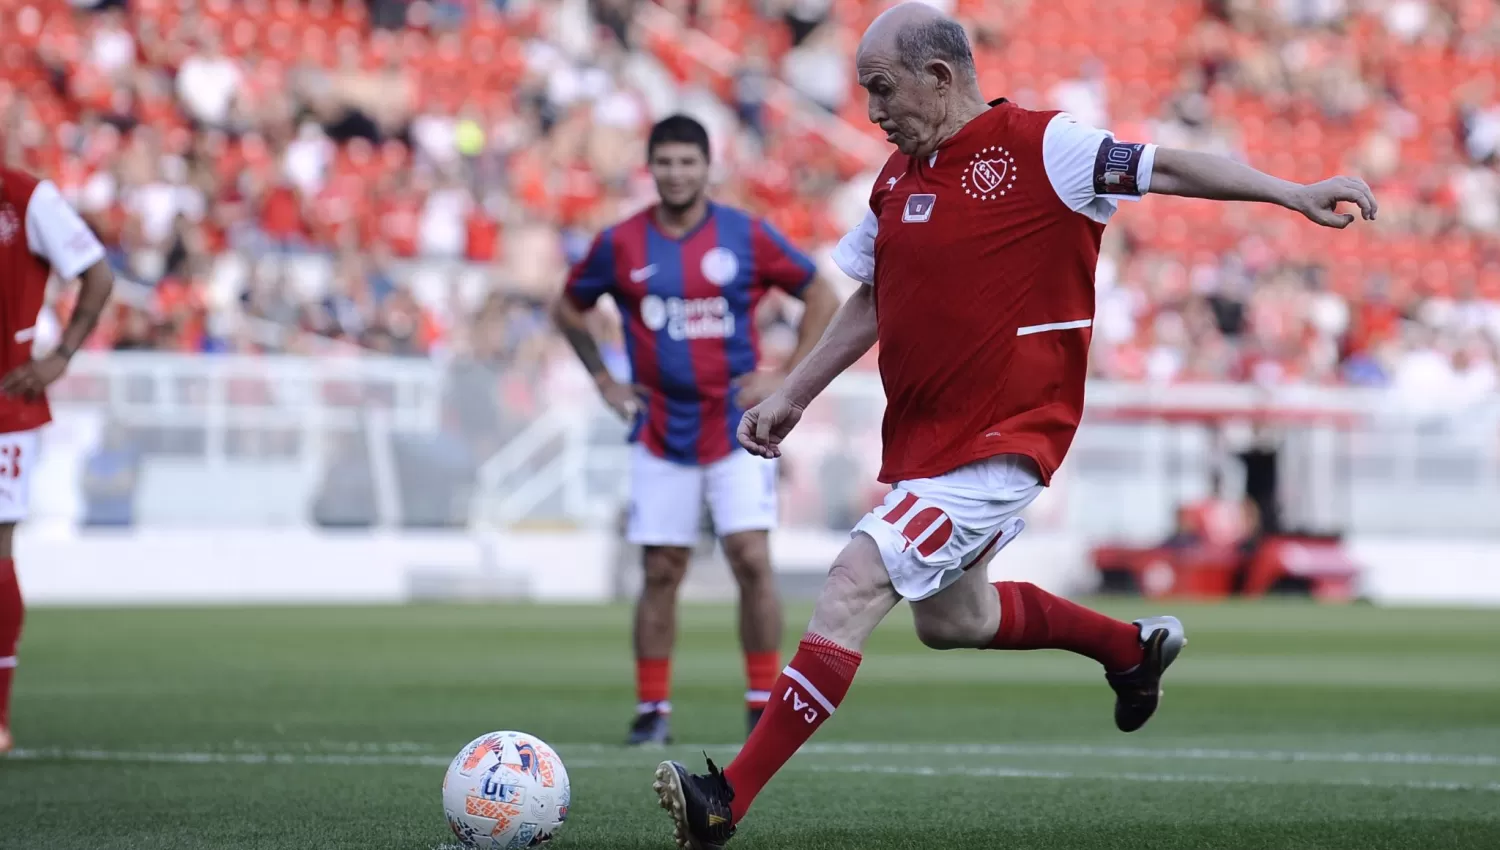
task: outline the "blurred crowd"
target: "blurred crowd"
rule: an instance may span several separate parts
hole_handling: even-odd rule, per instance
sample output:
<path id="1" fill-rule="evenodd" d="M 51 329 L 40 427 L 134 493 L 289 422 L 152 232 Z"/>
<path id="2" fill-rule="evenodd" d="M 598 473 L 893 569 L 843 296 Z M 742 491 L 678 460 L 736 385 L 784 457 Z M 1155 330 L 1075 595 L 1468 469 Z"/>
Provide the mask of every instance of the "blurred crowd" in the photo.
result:
<path id="1" fill-rule="evenodd" d="M 858 216 L 885 148 L 868 126 L 851 59 L 860 30 L 884 4 L 822 0 L 221 0 L 0 0 L 0 143 L 5 162 L 51 176 L 101 234 L 128 285 L 96 346 L 210 352 L 284 351 L 466 357 L 529 380 L 572 365 L 543 310 L 595 231 L 652 199 L 641 140 L 652 119 L 679 109 L 703 118 L 714 138 L 717 198 L 768 214 L 788 236 L 821 256 Z M 969 25 L 986 92 L 1038 108 L 1064 108 L 1123 137 L 1228 154 L 1299 181 L 1352 172 L 1370 181 L 1381 199 L 1381 220 L 1331 234 L 1281 211 L 1158 198 L 1124 210 L 1108 232 L 1100 272 L 1095 372 L 1102 377 L 1163 381 L 1195 379 L 1395 385 L 1436 404 L 1474 400 L 1496 390 L 1500 302 L 1500 11 L 1490 0 L 951 0 L 938 2 Z M 770 299 L 763 321 L 772 358 L 787 353 L 796 305 Z M 596 320 L 616 363 L 623 353 L 608 313 Z M 53 325 L 69 308 L 63 291 L 51 304 Z"/>

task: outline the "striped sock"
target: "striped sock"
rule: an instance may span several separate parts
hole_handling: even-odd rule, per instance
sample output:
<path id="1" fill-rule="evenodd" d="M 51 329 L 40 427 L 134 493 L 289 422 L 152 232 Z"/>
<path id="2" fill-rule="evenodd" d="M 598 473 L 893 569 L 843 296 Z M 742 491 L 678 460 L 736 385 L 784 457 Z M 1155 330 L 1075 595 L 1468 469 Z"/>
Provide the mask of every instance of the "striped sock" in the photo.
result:
<path id="1" fill-rule="evenodd" d="M 747 708 L 751 710 L 763 710 L 770 698 L 770 693 L 780 669 L 780 656 L 777 650 L 762 652 L 745 652 L 744 659 L 747 685 L 746 700 Z"/>
<path id="2" fill-rule="evenodd" d="M 638 658 L 636 662 L 636 677 L 638 714 L 652 711 L 671 712 L 670 701 L 671 658 L 652 659 Z"/>

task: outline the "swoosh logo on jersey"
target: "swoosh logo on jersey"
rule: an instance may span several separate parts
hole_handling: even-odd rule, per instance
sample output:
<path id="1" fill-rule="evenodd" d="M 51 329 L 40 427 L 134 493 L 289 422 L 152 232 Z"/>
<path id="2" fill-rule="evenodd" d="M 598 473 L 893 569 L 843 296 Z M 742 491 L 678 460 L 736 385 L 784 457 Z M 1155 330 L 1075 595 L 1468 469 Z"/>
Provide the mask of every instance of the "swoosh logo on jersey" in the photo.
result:
<path id="1" fill-rule="evenodd" d="M 644 282 L 656 274 L 658 269 L 656 264 L 651 264 L 638 269 L 633 269 L 629 271 L 630 280 L 634 283 L 640 283 Z"/>

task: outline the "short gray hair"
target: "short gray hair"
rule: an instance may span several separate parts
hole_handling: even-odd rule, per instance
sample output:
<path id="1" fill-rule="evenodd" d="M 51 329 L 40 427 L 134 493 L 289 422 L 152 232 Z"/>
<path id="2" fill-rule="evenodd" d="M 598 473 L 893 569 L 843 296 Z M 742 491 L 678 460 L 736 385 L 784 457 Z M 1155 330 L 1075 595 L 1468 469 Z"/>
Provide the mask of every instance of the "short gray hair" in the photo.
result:
<path id="1" fill-rule="evenodd" d="M 973 55 L 965 30 L 959 22 L 946 18 L 939 18 L 934 20 L 911 24 L 900 31 L 896 38 L 896 46 L 902 65 L 913 73 L 921 73 L 933 60 L 942 60 L 949 64 L 961 75 L 972 79 L 978 77 Z"/>

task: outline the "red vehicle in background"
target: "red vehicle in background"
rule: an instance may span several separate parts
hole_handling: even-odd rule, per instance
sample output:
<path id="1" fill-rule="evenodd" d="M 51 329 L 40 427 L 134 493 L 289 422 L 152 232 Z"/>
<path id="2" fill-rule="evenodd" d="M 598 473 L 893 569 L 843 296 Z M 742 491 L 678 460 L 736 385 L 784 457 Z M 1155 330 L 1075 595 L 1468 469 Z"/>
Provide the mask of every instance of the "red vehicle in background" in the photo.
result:
<path id="1" fill-rule="evenodd" d="M 1357 596 L 1361 568 L 1346 551 L 1339 529 L 1315 528 L 1287 513 L 1284 496 L 1297 475 L 1288 473 L 1295 462 L 1286 449 L 1311 428 L 1346 430 L 1358 418 L 1344 411 L 1275 408 L 1222 410 L 1206 408 L 1115 407 L 1105 414 L 1114 421 L 1152 421 L 1183 425 L 1200 425 L 1213 431 L 1227 464 L 1231 450 L 1224 447 L 1226 430 L 1235 425 L 1250 425 L 1256 435 L 1253 447 L 1232 454 L 1244 468 L 1244 493 L 1241 499 L 1228 498 L 1217 471 L 1210 473 L 1209 498 L 1181 503 L 1176 510 L 1176 527 L 1168 538 L 1152 546 L 1102 544 L 1091 549 L 1091 560 L 1101 577 L 1100 592 L 1215 599 L 1234 596 L 1257 597 L 1275 593 L 1306 595 L 1322 601 L 1350 601 Z"/>

